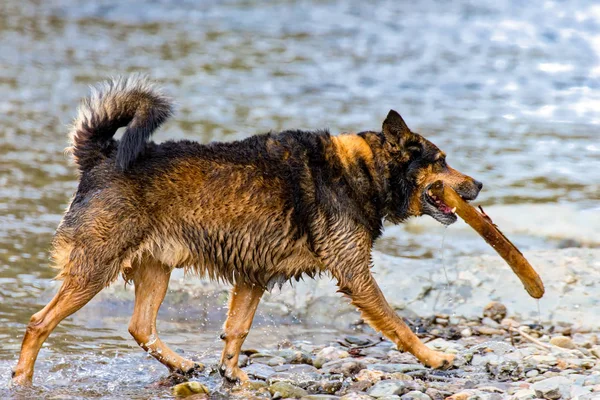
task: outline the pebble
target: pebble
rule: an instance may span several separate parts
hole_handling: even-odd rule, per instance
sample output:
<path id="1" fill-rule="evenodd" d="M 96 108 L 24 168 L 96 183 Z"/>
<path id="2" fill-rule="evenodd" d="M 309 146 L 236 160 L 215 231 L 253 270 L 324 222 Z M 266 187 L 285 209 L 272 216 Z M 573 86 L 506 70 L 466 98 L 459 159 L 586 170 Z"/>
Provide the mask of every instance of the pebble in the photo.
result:
<path id="1" fill-rule="evenodd" d="M 307 395 L 303 397 L 302 396 L 302 400 L 334 400 L 341 399 L 339 396 L 331 395 L 317 394 L 313 394 L 315 395 Z"/>
<path id="2" fill-rule="evenodd" d="M 465 338 L 471 337 L 473 334 L 472 328 L 468 328 L 468 327 L 460 331 L 462 337 Z"/>
<path id="3" fill-rule="evenodd" d="M 381 398 L 386 396 L 395 395 L 401 395 L 407 388 L 407 384 L 405 381 L 395 380 L 385 380 L 377 383 L 366 392 L 371 396 L 377 398 Z"/>
<path id="4" fill-rule="evenodd" d="M 499 302 L 492 301 L 485 306 L 483 312 L 483 316 L 490 318 L 495 321 L 499 322 L 505 318 L 507 314 L 507 310 L 506 306 Z"/>
<path id="5" fill-rule="evenodd" d="M 431 397 L 428 395 L 419 391 L 411 391 L 406 394 L 405 394 L 399 398 L 402 400 L 431 400 Z"/>
<path id="6" fill-rule="evenodd" d="M 370 396 L 366 394 L 357 392 L 351 392 L 341 397 L 340 400 L 373 400 L 373 397 Z"/>
<path id="7" fill-rule="evenodd" d="M 550 400 L 560 399 L 561 397 L 568 398 L 570 392 L 569 388 L 572 383 L 568 378 L 561 376 L 557 376 L 546 379 L 537 382 L 533 384 L 531 388 L 534 390 L 537 397 Z"/>
<path id="8" fill-rule="evenodd" d="M 427 368 L 420 364 L 371 364 L 367 366 L 367 369 L 377 371 L 385 372 L 389 373 L 400 372 L 404 373 L 414 371 L 423 370 Z"/>
<path id="9" fill-rule="evenodd" d="M 195 381 L 189 381 L 173 386 L 172 391 L 173 395 L 180 397 L 184 397 L 201 394 L 210 394 L 209 389 L 203 384 L 199 382 Z"/>
<path id="10" fill-rule="evenodd" d="M 517 391 L 513 394 L 513 398 L 516 400 L 529 400 L 536 399 L 536 394 L 534 390 L 530 389 L 523 389 Z"/>
<path id="11" fill-rule="evenodd" d="M 563 336 L 555 336 L 550 340 L 550 344 L 551 344 L 558 347 L 569 349 L 574 349 L 577 347 L 576 346 L 570 338 Z"/>
<path id="12" fill-rule="evenodd" d="M 314 360 L 313 361 L 313 365 L 318 368 L 321 368 L 323 364 L 332 361 L 338 360 L 343 358 L 347 358 L 350 356 L 348 352 L 344 350 L 331 346 L 324 348 L 318 352 Z"/>
<path id="13" fill-rule="evenodd" d="M 267 379 L 272 375 L 276 373 L 276 372 L 273 368 L 267 365 L 263 364 L 253 363 L 246 367 L 242 368 L 243 371 L 247 373 L 249 377 L 253 377 L 258 379 L 265 380 Z"/>
<path id="14" fill-rule="evenodd" d="M 270 393 L 272 394 L 275 399 L 275 394 L 279 394 L 280 398 L 301 398 L 309 394 L 307 391 L 301 388 L 291 384 L 287 382 L 277 382 L 270 385 L 269 388 Z"/>

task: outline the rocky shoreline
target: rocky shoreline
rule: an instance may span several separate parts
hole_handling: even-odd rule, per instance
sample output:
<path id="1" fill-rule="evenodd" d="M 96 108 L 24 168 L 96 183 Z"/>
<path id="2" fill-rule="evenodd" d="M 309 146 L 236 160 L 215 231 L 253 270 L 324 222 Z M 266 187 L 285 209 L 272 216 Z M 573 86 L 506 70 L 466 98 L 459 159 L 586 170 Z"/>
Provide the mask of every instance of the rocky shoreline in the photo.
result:
<path id="1" fill-rule="evenodd" d="M 535 323 L 523 323 L 514 318 L 506 318 L 506 308 L 501 303 L 493 302 L 485 307 L 480 317 L 463 318 L 440 314 L 430 318 L 407 321 L 428 346 L 439 351 L 456 354 L 457 360 L 454 369 L 439 371 L 423 367 L 412 355 L 398 351 L 393 344 L 370 331 L 366 326 L 357 326 L 357 335 L 343 337 L 325 346 L 316 346 L 302 341 L 280 343 L 276 349 L 244 349 L 240 362 L 251 380 L 242 386 L 223 383 L 216 369 L 216 359 L 201 359 L 208 367 L 201 377 L 173 386 L 174 396 L 195 399 L 211 398 L 270 399 L 296 398 L 318 400 L 334 399 L 347 400 L 381 399 L 426 400 L 449 399 L 453 400 L 538 399 L 600 399 L 600 333 L 569 325 L 542 325 Z"/>

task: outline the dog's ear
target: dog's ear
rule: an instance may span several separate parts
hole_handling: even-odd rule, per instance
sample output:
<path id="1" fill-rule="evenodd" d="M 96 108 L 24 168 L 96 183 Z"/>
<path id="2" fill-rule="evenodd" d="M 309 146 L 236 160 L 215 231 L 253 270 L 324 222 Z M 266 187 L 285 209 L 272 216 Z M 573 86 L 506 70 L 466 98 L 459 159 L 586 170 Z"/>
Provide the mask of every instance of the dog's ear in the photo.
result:
<path id="1" fill-rule="evenodd" d="M 402 118 L 399 113 L 394 110 L 390 110 L 386 118 L 383 123 L 383 128 L 382 126 L 383 133 L 387 141 L 396 146 L 402 146 L 404 139 L 408 137 L 412 133 L 408 127 L 405 122 Z"/>

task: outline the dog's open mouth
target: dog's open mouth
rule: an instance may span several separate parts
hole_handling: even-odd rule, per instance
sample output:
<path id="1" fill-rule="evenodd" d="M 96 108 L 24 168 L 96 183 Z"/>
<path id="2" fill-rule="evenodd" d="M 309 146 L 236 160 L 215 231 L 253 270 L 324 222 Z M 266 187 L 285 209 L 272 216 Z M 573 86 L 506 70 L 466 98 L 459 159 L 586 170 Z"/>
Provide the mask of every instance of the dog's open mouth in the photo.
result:
<path id="1" fill-rule="evenodd" d="M 441 212 L 444 214 L 451 215 L 455 213 L 456 209 L 456 207 L 452 208 L 447 205 L 440 199 L 435 196 L 429 188 L 426 193 L 426 197 L 428 202 L 435 207 Z"/>

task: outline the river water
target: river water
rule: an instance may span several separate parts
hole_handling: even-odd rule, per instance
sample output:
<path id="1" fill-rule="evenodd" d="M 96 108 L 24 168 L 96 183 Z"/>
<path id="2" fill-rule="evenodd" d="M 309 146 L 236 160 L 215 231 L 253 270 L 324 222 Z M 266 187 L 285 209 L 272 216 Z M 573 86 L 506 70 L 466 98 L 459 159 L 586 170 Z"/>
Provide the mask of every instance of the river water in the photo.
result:
<path id="1" fill-rule="evenodd" d="M 412 129 L 422 133 L 447 152 L 449 163 L 485 183 L 479 202 L 493 210 L 503 210 L 522 224 L 514 230 L 516 243 L 525 250 L 574 246 L 600 246 L 600 237 L 580 233 L 592 229 L 585 216 L 600 213 L 600 6 L 591 2 L 454 1 L 378 2 L 331 0 L 254 2 L 249 0 L 161 1 L 152 2 L 111 0 L 91 2 L 4 0 L 0 6 L 0 303 L 0 395 L 28 396 L 6 391 L 10 368 L 14 365 L 26 321 L 53 295 L 52 270 L 48 268 L 48 248 L 53 232 L 76 185 L 76 173 L 63 154 L 68 126 L 88 85 L 111 76 L 142 71 L 160 82 L 178 102 L 177 115 L 155 136 L 155 140 L 186 138 L 201 141 L 230 140 L 269 130 L 329 128 L 333 132 L 378 129 L 389 108 L 398 109 Z M 127 321 L 133 304 L 116 289 L 113 296 L 104 296 L 61 325 L 45 345 L 37 364 L 37 396 L 161 396 L 167 393 L 147 386 L 165 374 L 161 366 L 145 357 L 127 333 Z M 207 300 L 216 307 L 172 301 L 161 310 L 160 329 L 165 341 L 198 357 L 215 357 L 221 344 L 216 335 L 224 316 L 222 292 Z M 438 260 L 444 228 L 416 222 L 389 230 L 377 249 L 394 256 Z M 335 333 L 304 323 L 273 329 L 278 322 L 261 313 L 247 345 L 273 344 L 285 338 L 324 343 Z M 448 228 L 444 258 L 490 252 L 475 236 Z M 544 229 L 546 220 L 553 226 L 563 220 L 566 228 Z"/>

